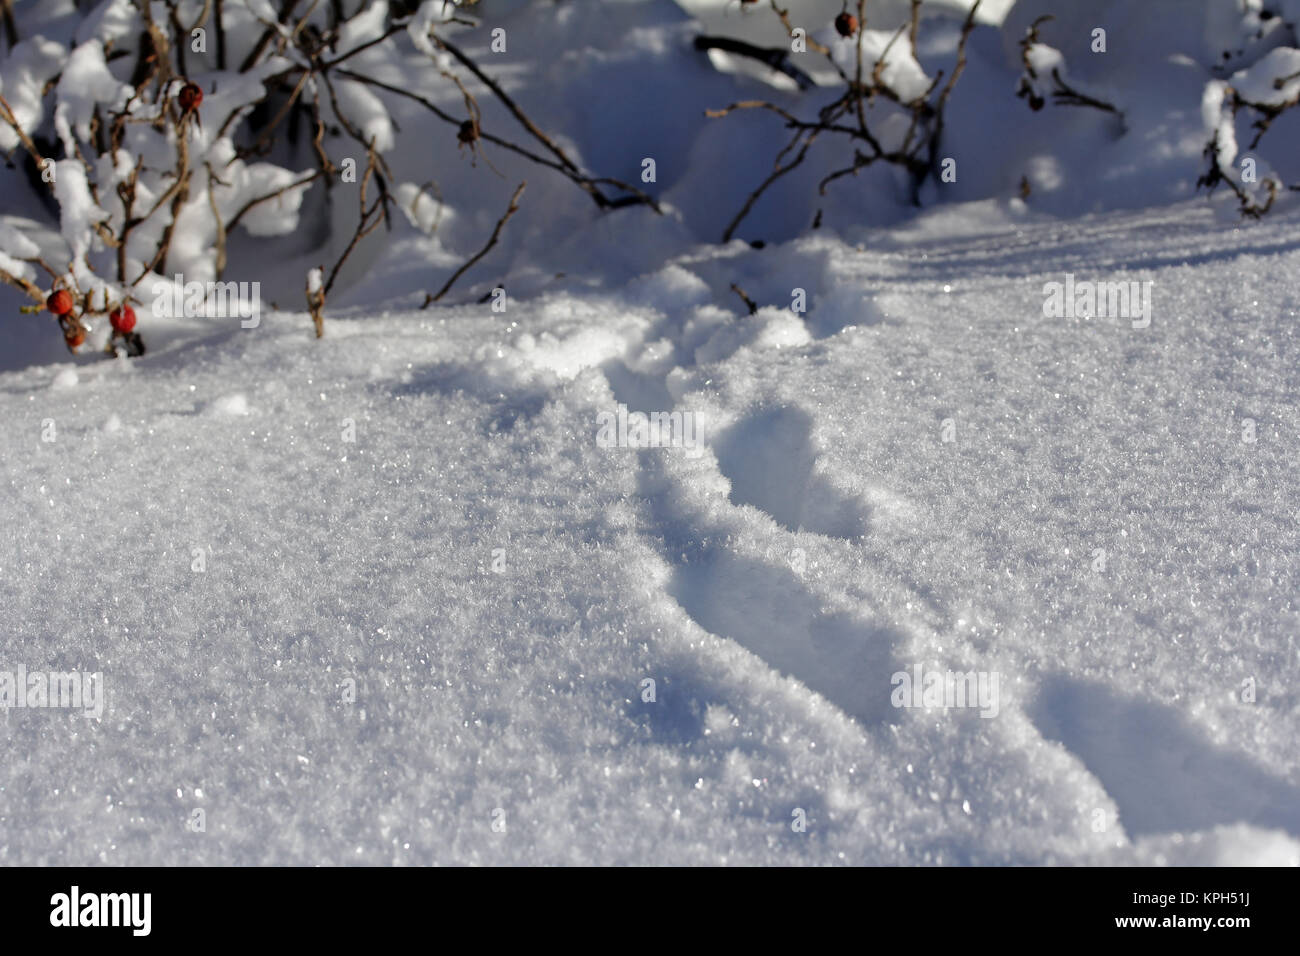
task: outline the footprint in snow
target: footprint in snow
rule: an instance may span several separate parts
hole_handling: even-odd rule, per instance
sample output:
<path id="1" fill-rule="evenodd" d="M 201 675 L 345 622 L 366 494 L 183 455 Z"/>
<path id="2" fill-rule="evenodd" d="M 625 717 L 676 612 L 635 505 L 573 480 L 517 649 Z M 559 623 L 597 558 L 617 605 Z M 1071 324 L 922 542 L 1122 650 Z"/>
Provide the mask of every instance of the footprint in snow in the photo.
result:
<path id="1" fill-rule="evenodd" d="M 735 505 L 751 505 L 768 514 L 778 524 L 791 531 L 804 531 L 851 540 L 865 535 L 869 527 L 869 509 L 863 502 L 841 491 L 814 468 L 819 454 L 812 440 L 813 422 L 808 413 L 792 406 L 757 410 L 720 434 L 712 444 L 721 471 L 731 482 L 730 500 Z"/>

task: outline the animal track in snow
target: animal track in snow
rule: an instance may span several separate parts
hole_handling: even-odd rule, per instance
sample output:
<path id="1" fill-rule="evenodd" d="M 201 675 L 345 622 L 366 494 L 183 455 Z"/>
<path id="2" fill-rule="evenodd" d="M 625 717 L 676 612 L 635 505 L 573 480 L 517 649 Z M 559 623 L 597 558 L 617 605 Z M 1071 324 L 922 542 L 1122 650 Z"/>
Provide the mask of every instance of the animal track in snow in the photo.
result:
<path id="1" fill-rule="evenodd" d="M 846 611 L 825 609 L 826 601 L 811 590 L 793 568 L 761 556 L 735 551 L 720 543 L 731 529 L 709 525 L 686 499 L 688 490 L 667 474 L 656 452 L 643 453 L 640 491 L 650 504 L 652 529 L 663 538 L 663 554 L 674 565 L 667 591 L 695 622 L 710 633 L 736 641 L 780 672 L 796 678 L 866 726 L 885 722 L 898 713 L 890 705 L 890 676 L 900 668 L 898 653 L 908 637 L 900 628 L 877 624 Z"/>
<path id="2" fill-rule="evenodd" d="M 821 611 L 819 599 L 809 591 L 793 571 L 719 548 L 704 552 L 699 561 L 678 564 L 668 590 L 683 608 L 705 631 L 737 641 L 777 670 L 798 679 L 867 726 L 886 721 L 894 712 L 890 703 L 890 675 L 901 668 L 895 655 L 905 636 L 895 628 L 869 624 L 848 613 Z"/>
<path id="3" fill-rule="evenodd" d="M 759 410 L 721 433 L 712 445 L 722 473 L 732 482 L 730 501 L 737 505 L 750 505 L 767 513 L 783 528 L 849 539 L 861 537 L 868 531 L 868 508 L 863 502 L 841 491 L 815 469 L 818 453 L 811 439 L 813 423 L 810 415 L 798 408 L 784 407 Z"/>
<path id="4" fill-rule="evenodd" d="M 1102 785 L 1119 808 L 1120 821 L 1130 837 L 1169 832 L 1194 831 L 1240 822 L 1281 829 L 1300 837 L 1300 790 L 1242 755 L 1215 745 L 1178 710 L 1160 703 L 1124 697 L 1105 685 L 1056 675 L 1045 680 L 1029 715 L 1044 737 L 1059 742 L 1076 755 Z"/>
<path id="5" fill-rule="evenodd" d="M 844 610 L 825 610 L 825 601 L 809 588 L 794 569 L 761 556 L 734 551 L 717 543 L 728 531 L 710 524 L 695 507 L 684 503 L 685 491 L 653 451 L 641 456 L 641 492 L 651 505 L 653 533 L 663 536 L 665 556 L 674 564 L 668 591 L 694 621 L 710 633 L 736 641 L 783 674 L 794 677 L 867 727 L 897 718 L 890 701 L 892 674 L 901 668 L 897 654 L 908 636 L 894 626 L 876 624 Z M 812 439 L 813 419 L 798 407 L 766 406 L 749 413 L 709 442 L 723 475 L 731 482 L 730 503 L 758 508 L 783 528 L 851 540 L 867 534 L 870 508 L 865 502 L 840 490 L 816 469 L 819 452 Z M 638 409 L 668 409 L 673 405 L 661 365 L 650 372 L 637 369 L 621 357 L 600 365 L 616 401 Z"/>

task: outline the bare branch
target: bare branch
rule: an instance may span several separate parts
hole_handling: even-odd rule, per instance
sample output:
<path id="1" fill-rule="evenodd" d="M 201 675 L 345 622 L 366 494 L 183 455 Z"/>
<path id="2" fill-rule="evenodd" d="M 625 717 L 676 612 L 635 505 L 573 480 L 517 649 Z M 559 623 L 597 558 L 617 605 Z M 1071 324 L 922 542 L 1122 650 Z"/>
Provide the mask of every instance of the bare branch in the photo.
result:
<path id="1" fill-rule="evenodd" d="M 507 210 L 498 221 L 486 245 L 465 263 L 450 277 L 437 294 L 427 298 L 421 308 L 426 308 L 432 303 L 440 300 L 452 287 L 459 278 L 486 255 L 497 243 L 505 225 L 518 209 L 518 201 L 526 186 L 526 182 L 521 182 L 512 196 Z"/>

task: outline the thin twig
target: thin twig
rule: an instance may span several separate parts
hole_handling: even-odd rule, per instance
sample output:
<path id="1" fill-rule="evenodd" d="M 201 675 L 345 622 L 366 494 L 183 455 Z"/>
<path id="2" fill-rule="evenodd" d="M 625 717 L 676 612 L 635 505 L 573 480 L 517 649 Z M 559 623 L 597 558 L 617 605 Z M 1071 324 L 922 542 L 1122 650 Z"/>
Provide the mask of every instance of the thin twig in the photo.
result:
<path id="1" fill-rule="evenodd" d="M 267 194 L 248 201 L 241 207 L 231 219 L 226 228 L 228 233 L 237 225 L 246 213 L 260 204 L 279 197 L 286 193 L 295 189 L 305 187 L 326 173 L 325 169 L 319 169 L 301 179 L 289 183 Z"/>
<path id="2" fill-rule="evenodd" d="M 730 286 L 731 290 L 744 302 L 750 315 L 755 315 L 759 308 L 756 302 L 736 283 L 732 282 Z"/>
<path id="3" fill-rule="evenodd" d="M 486 245 L 465 263 L 450 277 L 437 294 L 427 298 L 421 308 L 426 308 L 431 304 L 440 300 L 452 287 L 459 278 L 486 255 L 496 244 L 505 225 L 518 209 L 518 201 L 526 186 L 526 182 L 521 182 L 512 195 L 509 206 L 506 211 L 498 221 Z"/>
<path id="4" fill-rule="evenodd" d="M 359 243 L 385 220 L 383 212 L 391 198 L 383 179 L 378 177 L 377 168 L 381 161 L 372 139 L 368 148 L 366 169 L 360 183 L 359 199 L 360 217 L 357 228 L 351 240 L 340 258 L 335 264 L 323 288 L 323 296 L 328 296 L 345 262 Z M 371 177 L 376 177 L 382 194 L 368 210 L 366 206 L 368 185 Z M 377 209 L 381 214 L 372 220 Z"/>
<path id="5" fill-rule="evenodd" d="M 808 135 L 802 147 L 794 160 L 784 166 L 778 166 L 750 195 L 742 208 L 735 216 L 724 231 L 722 238 L 723 243 L 729 242 L 732 238 L 741 221 L 746 217 L 763 193 L 775 182 L 802 164 L 811 146 L 820 130 L 813 130 Z M 802 130 L 798 135 L 803 136 Z"/>

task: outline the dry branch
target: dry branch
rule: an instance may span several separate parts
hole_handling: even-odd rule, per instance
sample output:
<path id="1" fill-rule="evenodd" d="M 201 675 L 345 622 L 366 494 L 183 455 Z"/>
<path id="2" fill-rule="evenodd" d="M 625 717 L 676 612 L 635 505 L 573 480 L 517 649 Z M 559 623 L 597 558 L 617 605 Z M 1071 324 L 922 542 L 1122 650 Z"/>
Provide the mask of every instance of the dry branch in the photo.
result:
<path id="1" fill-rule="evenodd" d="M 508 208 L 498 221 L 490 237 L 485 246 L 465 263 L 450 277 L 437 294 L 427 297 L 421 308 L 426 308 L 431 304 L 440 300 L 452 287 L 459 278 L 486 255 L 497 243 L 505 225 L 518 209 L 518 201 L 526 186 L 526 182 L 521 182 L 512 196 Z"/>
<path id="2" fill-rule="evenodd" d="M 943 72 L 939 72 L 924 92 L 906 100 L 883 79 L 894 46 L 905 39 L 915 60 L 922 0 L 912 1 L 909 19 L 893 35 L 869 71 L 864 62 L 860 31 L 866 26 L 867 0 L 858 0 L 852 76 L 836 62 L 830 49 L 808 40 L 809 48 L 823 54 L 845 85 L 838 97 L 818 110 L 815 119 L 803 119 L 772 102 L 748 99 L 705 114 L 715 119 L 739 110 L 762 109 L 779 116 L 795 134 L 776 155 L 773 171 L 749 194 L 744 204 L 722 233 L 723 241 L 729 241 L 762 196 L 775 183 L 801 165 L 821 133 L 833 133 L 855 142 L 852 163 L 825 176 L 817 187 L 822 196 L 829 185 L 878 161 L 904 167 L 912 181 L 912 202 L 919 205 L 921 184 L 934 168 L 944 129 L 944 113 L 954 88 L 966 65 L 966 50 L 980 2 L 976 0 L 966 15 L 957 44 L 955 63 L 942 88 Z M 867 113 L 879 97 L 911 115 L 908 126 L 898 145 L 887 148 L 871 129 Z M 770 4 L 792 38 L 795 34 L 787 12 L 773 0 Z M 712 38 L 701 38 L 696 45 L 702 48 L 712 47 Z M 772 52 L 771 65 L 777 64 L 777 51 Z"/>

